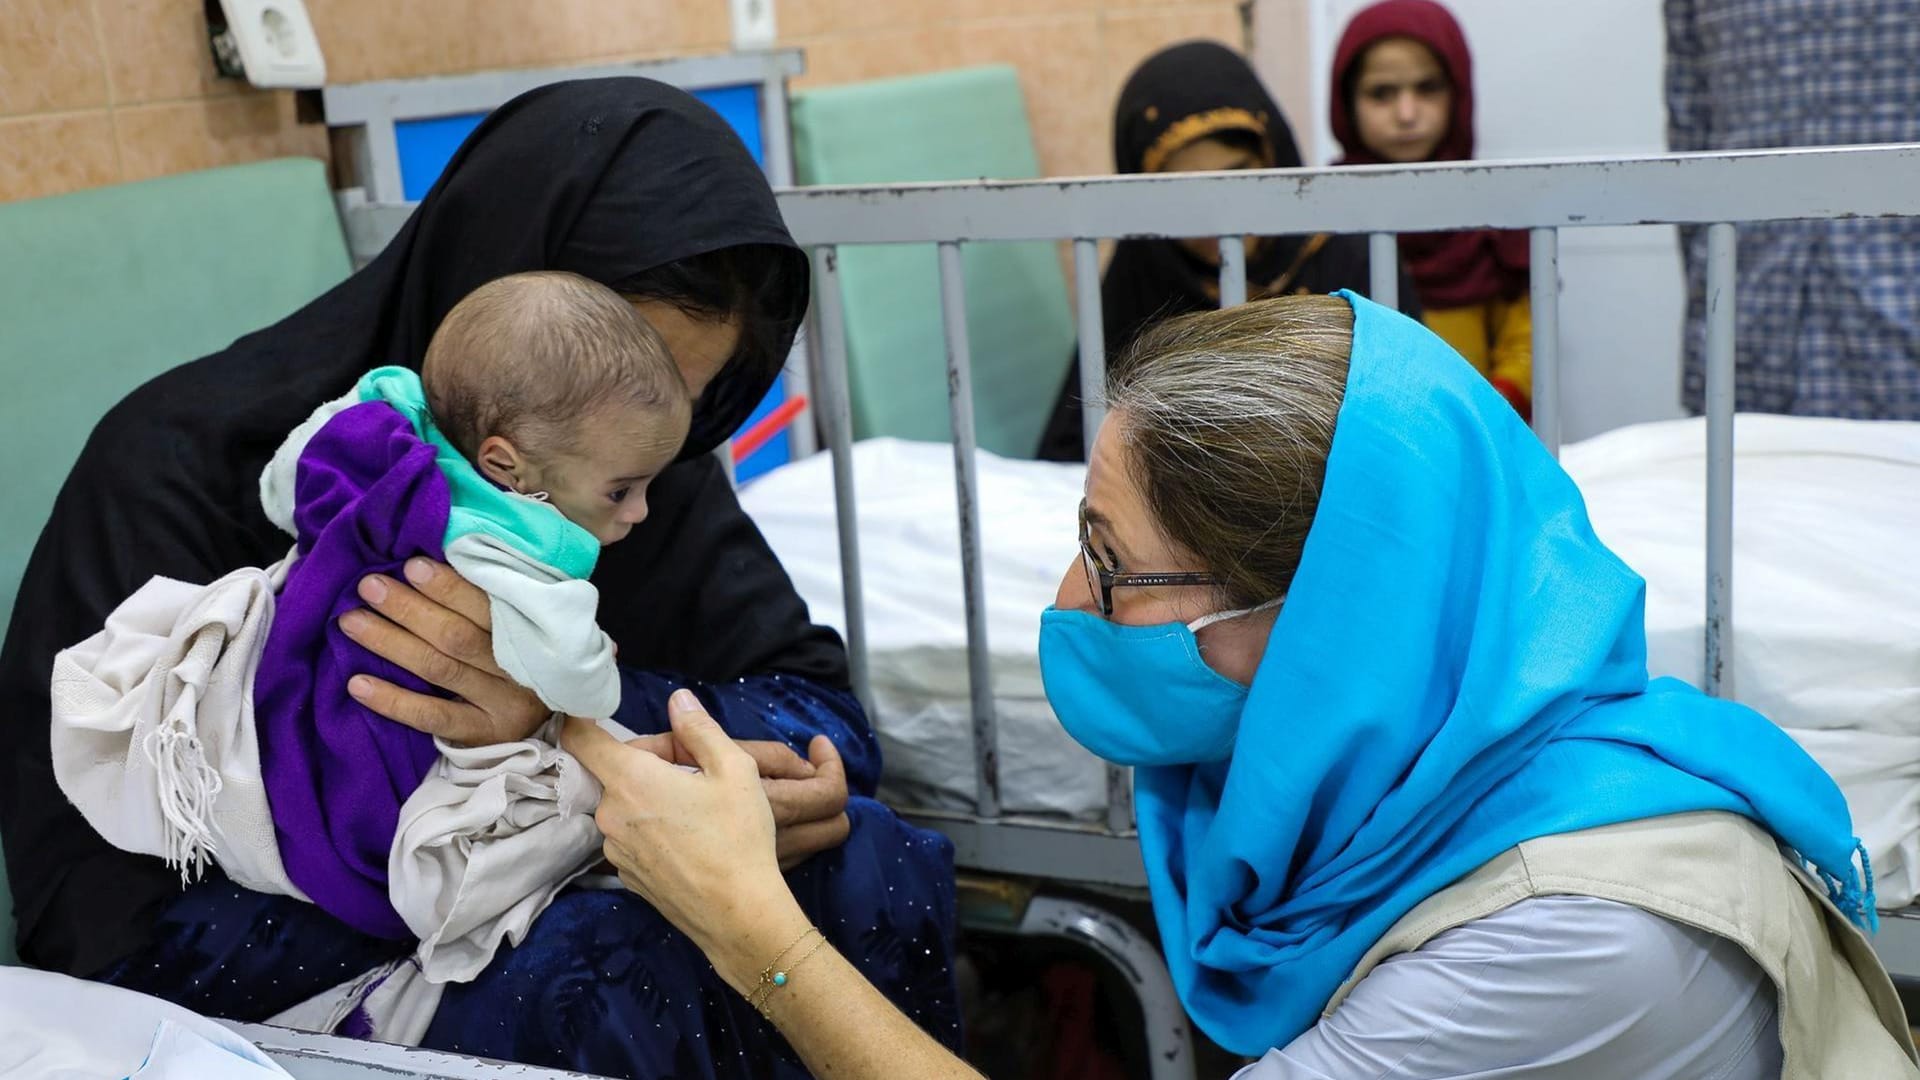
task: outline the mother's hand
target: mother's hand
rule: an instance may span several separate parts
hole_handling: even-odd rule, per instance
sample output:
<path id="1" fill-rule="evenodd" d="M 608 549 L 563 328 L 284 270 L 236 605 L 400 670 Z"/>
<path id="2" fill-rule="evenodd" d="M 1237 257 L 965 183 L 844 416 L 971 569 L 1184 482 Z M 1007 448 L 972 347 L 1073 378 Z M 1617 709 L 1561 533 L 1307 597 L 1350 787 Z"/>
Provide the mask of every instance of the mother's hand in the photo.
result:
<path id="1" fill-rule="evenodd" d="M 500 670 L 493 658 L 489 602 L 485 593 L 445 565 L 417 557 L 404 564 L 405 582 L 376 573 L 361 580 L 358 592 L 371 608 L 342 615 L 339 625 L 350 639 L 429 683 L 458 696 L 452 700 L 404 689 L 374 676 L 359 674 L 349 679 L 348 693 L 378 715 L 457 744 L 480 745 L 525 739 L 552 715 L 535 693 L 515 683 Z"/>

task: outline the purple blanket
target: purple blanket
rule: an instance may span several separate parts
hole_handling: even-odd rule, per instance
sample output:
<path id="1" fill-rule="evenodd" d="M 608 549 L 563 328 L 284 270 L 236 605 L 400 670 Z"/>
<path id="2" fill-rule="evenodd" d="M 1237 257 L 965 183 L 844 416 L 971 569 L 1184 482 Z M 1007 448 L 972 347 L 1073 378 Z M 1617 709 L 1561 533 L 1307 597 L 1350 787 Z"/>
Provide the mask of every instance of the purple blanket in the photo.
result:
<path id="1" fill-rule="evenodd" d="M 441 561 L 450 505 L 449 485 L 434 461 L 434 449 L 416 436 L 407 420 L 385 403 L 369 402 L 342 411 L 316 434 L 299 458 L 296 487 L 297 560 L 280 595 L 255 684 L 256 721 L 263 775 L 287 876 L 321 908 L 363 933 L 392 938 L 412 936 L 387 898 L 388 856 L 400 808 L 439 757 L 432 738 L 376 715 L 347 695 L 346 682 L 353 674 L 371 674 L 407 688 L 431 692 L 424 682 L 351 642 L 336 624 L 341 614 L 365 606 L 355 590 L 361 578 L 372 571 L 397 576 L 405 559 L 421 555 Z"/>

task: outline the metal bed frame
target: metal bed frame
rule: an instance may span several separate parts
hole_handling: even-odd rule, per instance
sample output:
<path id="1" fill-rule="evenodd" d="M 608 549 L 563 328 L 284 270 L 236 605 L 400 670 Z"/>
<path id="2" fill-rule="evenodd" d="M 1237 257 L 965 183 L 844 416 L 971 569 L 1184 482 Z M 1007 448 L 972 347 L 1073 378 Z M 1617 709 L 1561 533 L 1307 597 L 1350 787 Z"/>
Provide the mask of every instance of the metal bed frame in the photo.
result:
<path id="1" fill-rule="evenodd" d="M 1107 813 L 1098 825 L 1001 813 L 995 709 L 986 630 L 962 250 L 971 243 L 1044 240 L 1072 242 L 1076 269 L 1080 349 L 1088 438 L 1099 425 L 1104 359 L 1098 278 L 1098 242 L 1113 237 L 1220 237 L 1223 305 L 1246 299 L 1244 236 L 1326 232 L 1370 235 L 1374 300 L 1396 303 L 1396 233 L 1488 227 L 1531 231 L 1535 432 L 1556 455 L 1560 444 L 1558 250 L 1561 229 L 1660 224 L 1704 226 L 1708 229 L 1706 387 L 1707 467 L 1705 661 L 1701 685 L 1715 696 L 1732 695 L 1732 513 L 1736 222 L 1920 215 L 1920 144 L 1597 159 L 1023 181 L 795 189 L 778 192 L 781 210 L 798 243 L 815 251 L 817 349 L 812 350 L 816 417 L 833 460 L 848 641 L 856 690 L 871 702 L 851 454 L 852 428 L 837 252 L 844 244 L 932 244 L 938 251 L 962 559 L 978 799 L 973 814 L 902 809 L 903 816 L 952 837 L 963 870 L 1134 893 L 1145 884 L 1131 812 L 1129 774 L 1109 766 Z M 1011 897 L 1000 921 L 1005 930 L 1069 936 L 1113 959 L 1141 997 L 1155 1077 L 1192 1076 L 1190 1038 L 1160 957 L 1135 933 L 1096 906 L 1027 892 Z M 1920 916 L 1891 912 L 1876 945 L 1895 974 L 1920 976 Z M 346 208 L 348 235 L 354 245 L 376 251 L 410 211 L 406 206 L 371 204 Z"/>

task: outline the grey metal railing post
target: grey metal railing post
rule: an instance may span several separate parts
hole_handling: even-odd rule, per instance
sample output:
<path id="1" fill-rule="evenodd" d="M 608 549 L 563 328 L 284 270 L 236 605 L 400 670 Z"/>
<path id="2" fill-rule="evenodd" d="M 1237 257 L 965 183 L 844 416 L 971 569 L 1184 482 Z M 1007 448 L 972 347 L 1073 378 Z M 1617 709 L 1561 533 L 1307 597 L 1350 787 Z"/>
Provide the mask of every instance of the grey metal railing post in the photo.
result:
<path id="1" fill-rule="evenodd" d="M 866 636 L 852 453 L 852 429 L 846 332 L 837 265 L 838 249 L 826 245 L 814 251 L 814 283 L 821 349 L 815 359 L 818 369 L 813 381 L 818 399 L 815 403 L 831 456 L 850 673 L 855 693 L 869 713 L 873 710 Z"/>
<path id="2" fill-rule="evenodd" d="M 952 426 L 968 648 L 968 668 L 973 718 L 978 814 L 986 818 L 998 817 L 1000 804 L 996 710 L 992 689 L 990 654 L 988 646 L 979 518 L 971 376 L 963 264 L 959 242 L 943 241 L 938 244 L 942 304 L 947 346 L 947 380 Z"/>
<path id="3" fill-rule="evenodd" d="M 1736 229 L 1731 223 L 1709 225 L 1706 287 L 1705 398 L 1707 435 L 1706 529 L 1704 687 L 1707 693 L 1726 698 L 1733 696 L 1732 646 L 1732 544 L 1736 313 Z"/>
<path id="4" fill-rule="evenodd" d="M 1399 307 L 1399 271 L 1397 237 L 1390 233 L 1369 233 L 1369 299 L 1386 307 L 1395 308 Z"/>
<path id="5" fill-rule="evenodd" d="M 1532 345 L 1531 368 L 1532 390 L 1532 428 L 1549 451 L 1557 458 L 1561 444 L 1559 337 L 1559 317 L 1558 230 L 1553 228 L 1535 228 L 1530 233 Z"/>
<path id="6" fill-rule="evenodd" d="M 1104 416 L 1105 345 L 1098 244 L 1095 239 L 1075 239 L 1074 256 L 1079 358 L 1079 385 L 1083 426 L 1083 452 L 1090 457 L 1092 444 Z"/>
<path id="7" fill-rule="evenodd" d="M 1236 235 L 1220 237 L 1218 242 L 1221 261 L 1218 287 L 1221 308 L 1237 306 L 1246 303 L 1247 297 L 1246 250 L 1244 238 Z"/>
<path id="8" fill-rule="evenodd" d="M 1103 309 L 1100 287 L 1097 240 L 1084 238 L 1074 240 L 1075 269 L 1082 411 L 1084 431 L 1083 448 L 1089 458 L 1099 425 L 1105 416 L 1104 392 L 1105 350 Z M 1105 766 L 1107 798 L 1107 823 L 1110 831 L 1121 832 L 1133 827 L 1129 773 L 1125 768 L 1108 762 Z"/>

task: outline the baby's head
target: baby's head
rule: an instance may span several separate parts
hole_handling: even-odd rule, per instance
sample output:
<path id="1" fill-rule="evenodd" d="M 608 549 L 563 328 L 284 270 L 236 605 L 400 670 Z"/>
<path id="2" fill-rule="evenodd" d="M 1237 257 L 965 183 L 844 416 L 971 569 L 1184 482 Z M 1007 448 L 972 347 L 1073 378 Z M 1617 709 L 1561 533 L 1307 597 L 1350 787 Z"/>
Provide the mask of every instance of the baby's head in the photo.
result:
<path id="1" fill-rule="evenodd" d="M 688 431 L 692 403 L 663 340 L 627 301 L 607 287 L 568 272 L 531 272 L 502 277 L 474 290 L 448 313 L 430 342 L 421 374 L 431 413 L 449 440 L 489 480 L 522 494 L 544 495 L 568 519 L 592 533 L 604 545 L 619 541 L 646 516 L 647 483 L 677 457 Z"/>

